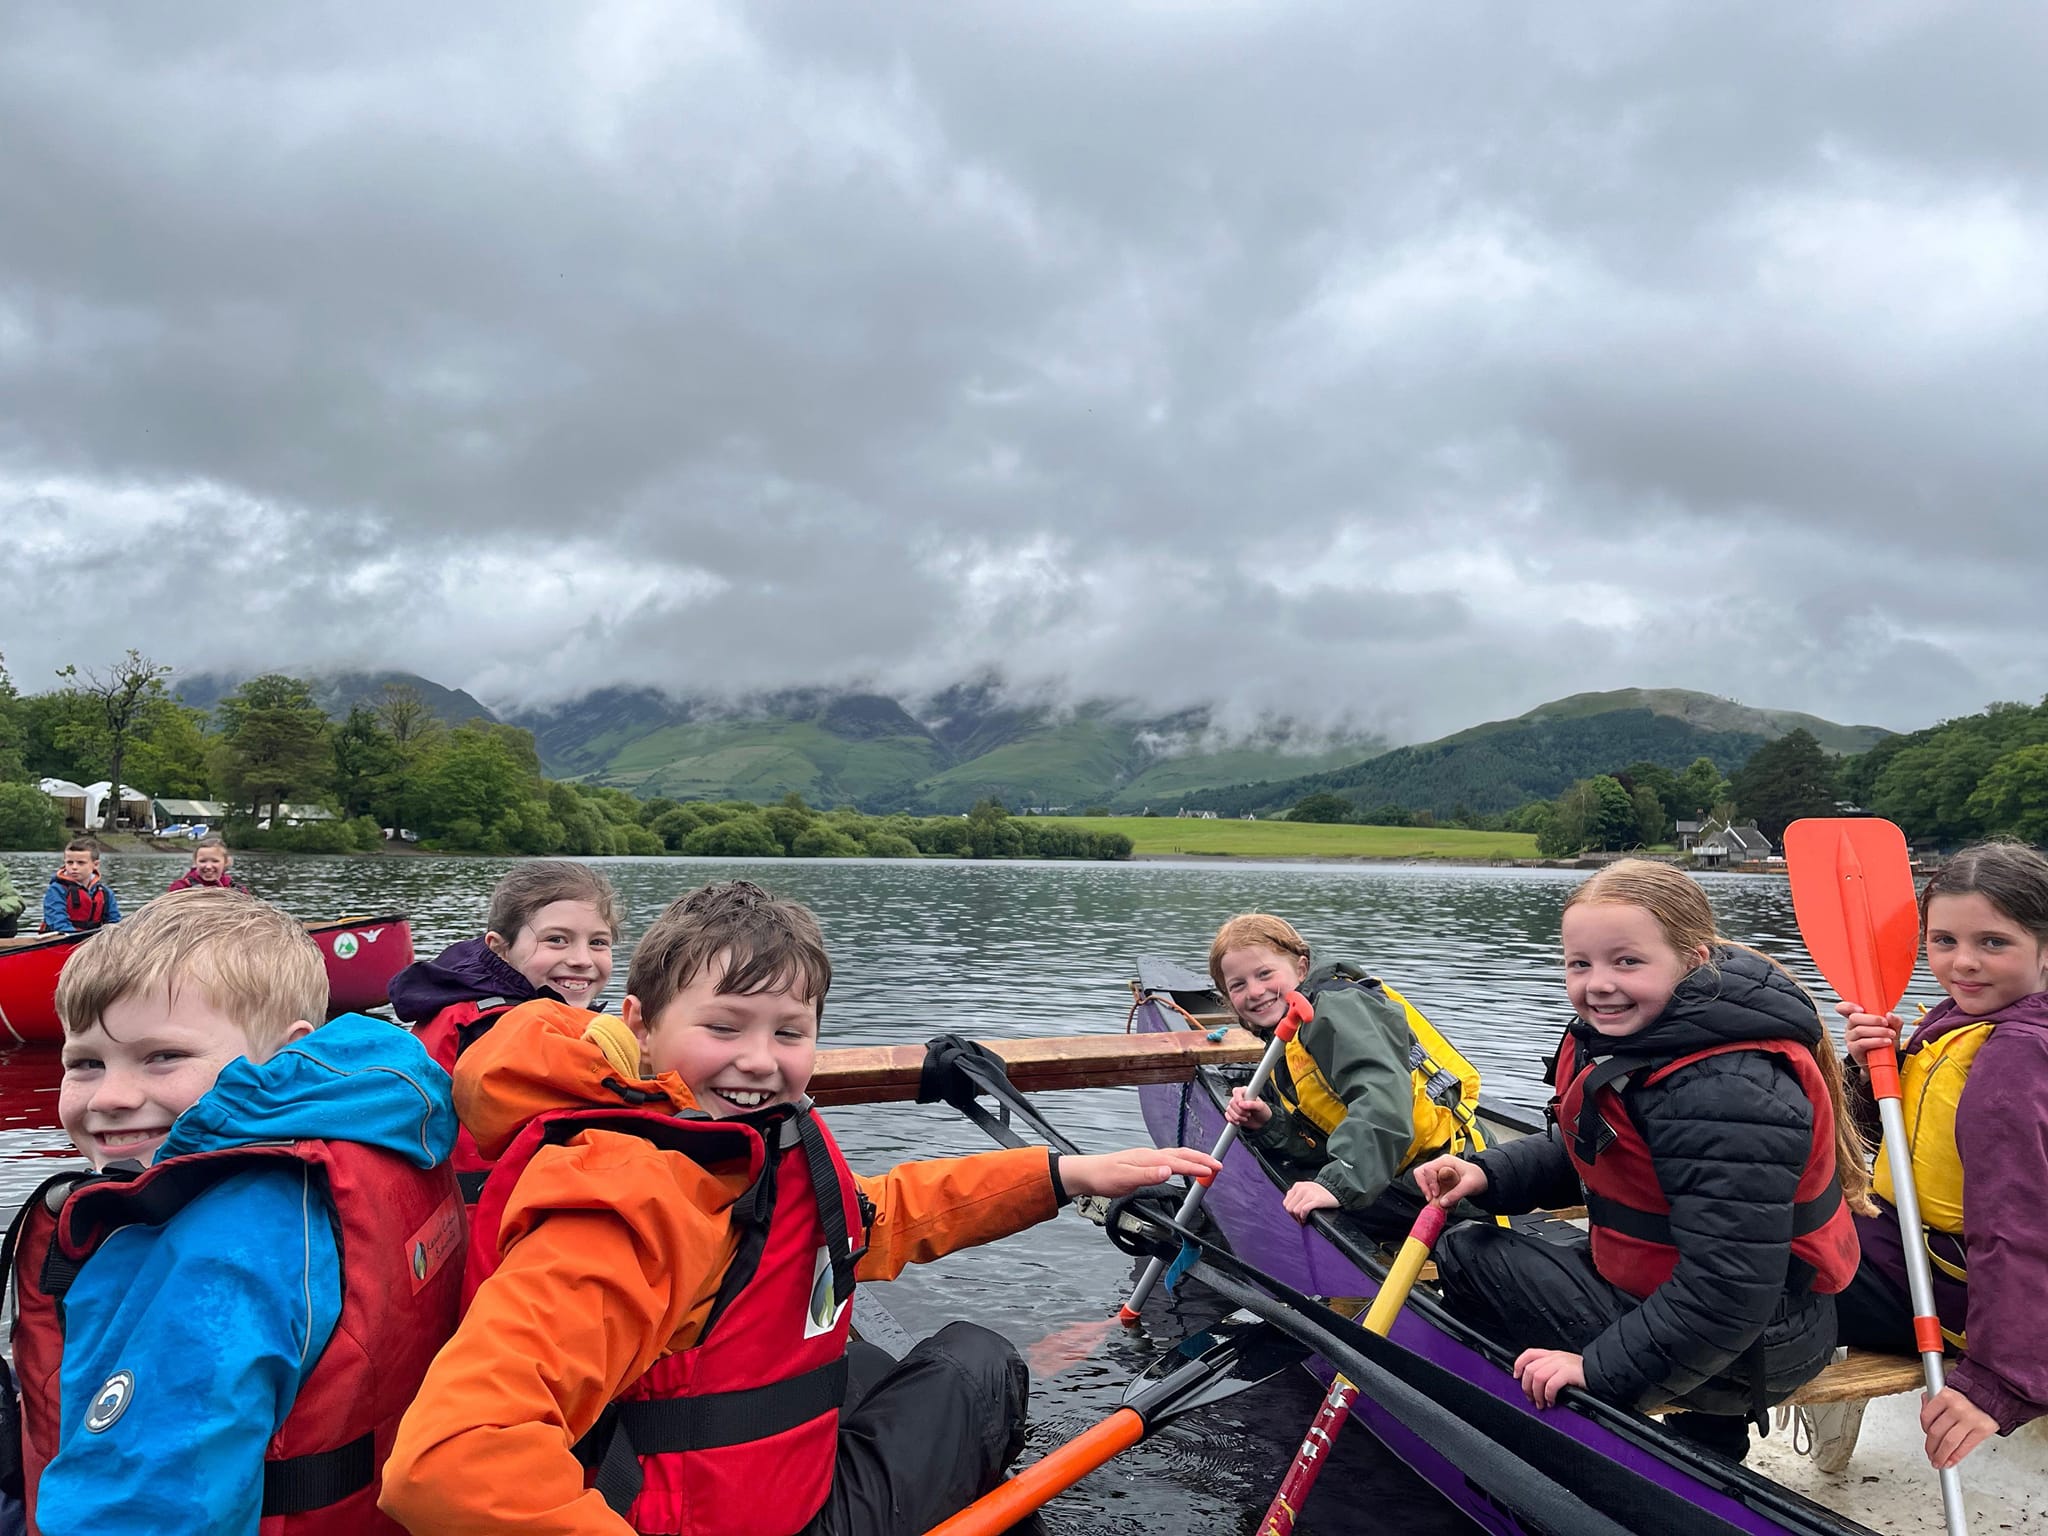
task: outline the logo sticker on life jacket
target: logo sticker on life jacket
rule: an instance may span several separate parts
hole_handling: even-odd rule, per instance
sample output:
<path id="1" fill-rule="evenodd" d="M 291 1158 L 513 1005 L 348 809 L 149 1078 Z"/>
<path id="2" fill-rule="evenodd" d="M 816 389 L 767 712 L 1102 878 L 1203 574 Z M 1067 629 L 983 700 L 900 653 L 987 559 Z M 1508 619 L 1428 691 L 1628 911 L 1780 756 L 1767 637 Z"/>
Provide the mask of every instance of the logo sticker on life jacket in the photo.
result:
<path id="1" fill-rule="evenodd" d="M 833 1331 L 846 1304 L 835 1296 L 832 1264 L 829 1249 L 821 1244 L 815 1256 L 813 1284 L 810 1290 L 803 1337 L 808 1339 Z"/>
<path id="2" fill-rule="evenodd" d="M 134 1380 L 132 1373 L 124 1369 L 116 1372 L 106 1381 L 93 1398 L 83 1422 L 86 1430 L 95 1434 L 104 1432 L 122 1417 L 133 1396 Z"/>
<path id="3" fill-rule="evenodd" d="M 409 1266 L 413 1277 L 413 1293 L 417 1295 L 448 1259 L 462 1247 L 464 1235 L 461 1203 L 458 1196 L 450 1196 L 406 1242 Z"/>

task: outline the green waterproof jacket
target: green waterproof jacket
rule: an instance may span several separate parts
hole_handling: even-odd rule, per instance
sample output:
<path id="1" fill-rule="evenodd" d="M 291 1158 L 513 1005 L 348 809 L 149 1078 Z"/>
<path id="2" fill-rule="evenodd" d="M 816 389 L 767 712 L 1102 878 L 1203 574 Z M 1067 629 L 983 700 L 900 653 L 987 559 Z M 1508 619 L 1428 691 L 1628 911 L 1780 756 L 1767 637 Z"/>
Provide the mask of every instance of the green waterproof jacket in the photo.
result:
<path id="1" fill-rule="evenodd" d="M 17 891 L 4 868 L 0 868 L 0 925 L 11 924 L 17 920 L 24 908 L 24 900 Z"/>
<path id="2" fill-rule="evenodd" d="M 1398 1176 L 1414 1134 L 1413 1083 L 1408 1062 L 1410 1038 L 1405 1009 L 1381 990 L 1328 984 L 1342 979 L 1334 965 L 1318 966 L 1304 981 L 1302 991 L 1315 1004 L 1315 1017 L 1299 1031 L 1298 1043 L 1310 1054 L 1330 1088 L 1346 1107 L 1345 1116 L 1326 1137 L 1307 1117 L 1288 1112 L 1280 1096 L 1296 1097 L 1284 1061 L 1263 1096 L 1275 1113 L 1255 1137 L 1260 1146 L 1301 1163 L 1320 1166 L 1314 1176 L 1349 1211 L 1371 1206 Z"/>

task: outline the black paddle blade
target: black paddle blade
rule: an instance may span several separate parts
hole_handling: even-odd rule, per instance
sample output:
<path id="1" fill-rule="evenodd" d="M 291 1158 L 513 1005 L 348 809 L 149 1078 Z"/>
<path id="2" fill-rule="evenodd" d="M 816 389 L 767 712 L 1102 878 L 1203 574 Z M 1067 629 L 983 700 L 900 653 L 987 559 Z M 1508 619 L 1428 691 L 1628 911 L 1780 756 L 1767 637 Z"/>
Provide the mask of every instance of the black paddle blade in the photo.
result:
<path id="1" fill-rule="evenodd" d="M 1128 1387 L 1122 1403 L 1142 1416 L 1149 1431 L 1189 1411 L 1217 1403 L 1302 1362 L 1309 1351 L 1277 1328 L 1241 1311 L 1182 1341 L 1173 1351 L 1154 1363 Z"/>

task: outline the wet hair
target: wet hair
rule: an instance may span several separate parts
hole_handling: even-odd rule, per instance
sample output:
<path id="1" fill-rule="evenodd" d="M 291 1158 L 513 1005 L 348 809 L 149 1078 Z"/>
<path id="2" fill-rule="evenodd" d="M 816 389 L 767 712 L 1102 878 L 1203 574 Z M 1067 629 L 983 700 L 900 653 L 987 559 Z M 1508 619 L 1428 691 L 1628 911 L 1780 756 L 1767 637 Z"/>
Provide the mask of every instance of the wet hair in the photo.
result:
<path id="1" fill-rule="evenodd" d="M 244 1031 L 253 1057 L 261 1059 L 277 1050 L 291 1024 L 304 1020 L 317 1026 L 326 1019 L 330 989 L 321 953 L 302 924 L 273 906 L 236 891 L 191 888 L 156 897 L 127 920 L 101 930 L 75 950 L 61 972 L 55 1002 L 66 1033 L 75 1035 L 100 1023 L 111 1005 L 136 994 L 158 993 L 170 1001 L 194 988 Z"/>
<path id="2" fill-rule="evenodd" d="M 721 994 L 785 993 L 812 1002 L 820 1020 L 833 971 L 815 914 L 800 903 L 776 898 L 752 881 L 736 880 L 711 883 L 679 898 L 662 913 L 635 947 L 626 987 L 650 1020 L 657 1018 L 673 999 L 722 955 L 726 966 L 716 989 Z"/>
<path id="3" fill-rule="evenodd" d="M 89 853 L 96 865 L 101 856 L 101 849 L 93 839 L 80 837 L 69 840 L 62 851 L 66 853 L 80 852 Z"/>
<path id="4" fill-rule="evenodd" d="M 1759 956 L 1788 977 L 1811 1004 L 1811 996 L 1777 960 L 1747 945 L 1741 945 L 1720 934 L 1704 889 L 1684 872 L 1658 861 L 1624 858 L 1606 866 L 1573 890 L 1563 910 L 1582 905 L 1628 905 L 1649 912 L 1675 954 L 1684 962 L 1705 946 L 1710 956 L 1718 949 L 1742 949 Z M 1840 1060 L 1823 1021 L 1817 1041 L 1810 1047 L 1834 1110 L 1836 1174 L 1846 1201 L 1856 1213 L 1872 1214 L 1869 1150 L 1847 1106 Z"/>
<path id="5" fill-rule="evenodd" d="M 1208 962 L 1209 974 L 1218 992 L 1227 996 L 1227 988 L 1222 973 L 1222 960 L 1231 951 L 1255 946 L 1268 948 L 1293 958 L 1306 965 L 1310 957 L 1310 947 L 1295 928 L 1285 920 L 1267 913 L 1253 912 L 1234 915 L 1220 927 L 1211 945 Z"/>
<path id="6" fill-rule="evenodd" d="M 557 860 L 537 860 L 522 864 L 503 877 L 493 890 L 486 927 L 510 944 L 541 910 L 557 901 L 585 901 L 591 904 L 616 938 L 619 930 L 618 901 L 614 888 L 604 876 L 579 863 Z"/>
<path id="7" fill-rule="evenodd" d="M 1920 932 L 1924 942 L 1931 900 L 1938 896 L 1981 895 L 2001 914 L 2041 942 L 2048 943 L 2048 859 L 2029 845 L 2003 839 L 1971 845 L 1944 863 L 1929 880 L 1919 896 Z"/>

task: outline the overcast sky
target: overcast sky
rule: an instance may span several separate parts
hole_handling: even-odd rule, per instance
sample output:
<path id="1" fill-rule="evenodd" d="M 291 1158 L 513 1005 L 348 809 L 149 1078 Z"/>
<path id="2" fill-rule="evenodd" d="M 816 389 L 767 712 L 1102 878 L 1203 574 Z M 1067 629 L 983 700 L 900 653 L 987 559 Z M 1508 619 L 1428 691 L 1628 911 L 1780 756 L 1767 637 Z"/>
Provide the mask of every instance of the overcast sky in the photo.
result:
<path id="1" fill-rule="evenodd" d="M 506 703 L 631 682 L 690 692 L 838 682 L 916 690 L 994 666 L 1021 686 L 1367 724 L 1415 740 L 1593 687 L 1681 686 L 1902 729 L 2048 689 L 2048 11 L 2035 5 L 1246 3 L 621 4 L 48 6 L 0 0 L 0 649 L 24 689 L 133 645 L 178 667 L 398 666 Z"/>

